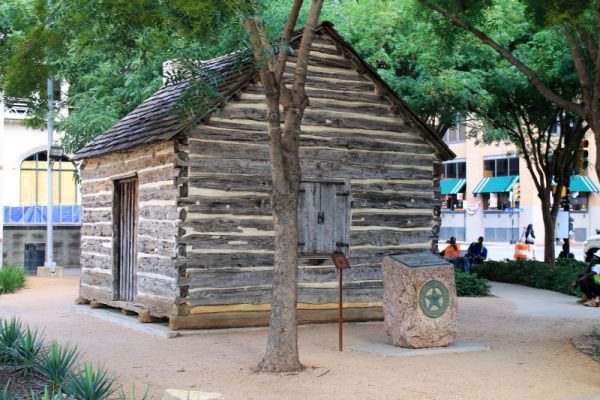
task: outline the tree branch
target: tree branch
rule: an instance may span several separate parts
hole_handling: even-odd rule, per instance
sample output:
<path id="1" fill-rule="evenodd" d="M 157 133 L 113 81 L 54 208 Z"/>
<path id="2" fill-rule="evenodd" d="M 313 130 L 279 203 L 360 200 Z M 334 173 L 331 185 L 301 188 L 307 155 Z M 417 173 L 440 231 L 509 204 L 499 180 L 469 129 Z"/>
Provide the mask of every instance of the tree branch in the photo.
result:
<path id="1" fill-rule="evenodd" d="M 579 45 L 579 41 L 574 32 L 567 28 L 566 33 L 567 40 L 580 83 L 582 87 L 582 92 L 585 102 L 589 106 L 591 106 L 591 101 L 593 94 L 593 89 L 591 79 L 585 60 L 585 56 Z"/>
<path id="2" fill-rule="evenodd" d="M 420 3 L 441 15 L 450 21 L 455 25 L 471 33 L 478 38 L 485 44 L 494 49 L 498 54 L 509 62 L 522 72 L 539 92 L 543 96 L 549 101 L 558 107 L 566 110 L 581 116 L 585 116 L 585 111 L 581 106 L 564 99 L 555 93 L 541 81 L 537 74 L 509 52 L 484 33 L 456 16 L 449 13 L 439 7 L 434 5 L 428 0 L 419 0 Z M 600 4 L 600 0 L 596 1 Z"/>
<path id="3" fill-rule="evenodd" d="M 303 4 L 303 0 L 295 0 L 293 4 L 283 33 L 281 39 L 281 45 L 289 45 L 291 35 L 297 22 L 300 10 Z M 288 54 L 286 51 L 281 51 L 280 49 L 278 56 L 277 63 L 275 69 L 275 79 L 278 84 L 282 81 L 282 77 L 284 72 Z"/>

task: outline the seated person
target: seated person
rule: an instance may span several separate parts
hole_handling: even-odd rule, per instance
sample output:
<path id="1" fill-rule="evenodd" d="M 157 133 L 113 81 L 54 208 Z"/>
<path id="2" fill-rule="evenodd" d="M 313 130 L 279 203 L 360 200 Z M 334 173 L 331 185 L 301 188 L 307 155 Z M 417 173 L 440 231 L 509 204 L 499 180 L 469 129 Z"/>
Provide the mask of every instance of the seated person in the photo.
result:
<path id="1" fill-rule="evenodd" d="M 558 258 L 574 258 L 574 254 L 570 252 L 567 251 L 568 246 L 568 242 L 565 240 L 563 243 L 561 252 L 559 253 Z"/>
<path id="2" fill-rule="evenodd" d="M 585 274 L 579 275 L 575 282 L 571 283 L 571 287 L 576 288 L 578 285 L 582 293 L 582 297 L 578 302 L 588 306 L 600 307 L 600 264 L 600 257 L 594 256 L 595 250 L 593 251 L 589 251 L 586 255 L 586 260 L 589 263 L 588 268 Z"/>
<path id="3" fill-rule="evenodd" d="M 470 273 L 471 271 L 471 264 L 473 263 L 480 264 L 487 259 L 487 255 L 488 251 L 483 244 L 484 238 L 480 236 L 477 241 L 470 244 L 467 253 L 464 257 L 458 257 L 454 260 L 454 264 L 455 268 L 459 268 L 463 263 L 465 272 Z"/>
<path id="4" fill-rule="evenodd" d="M 443 250 L 439 253 L 445 260 L 452 262 L 454 262 L 455 259 L 460 256 L 460 244 L 456 244 L 456 238 L 452 236 L 451 236 L 447 242 L 445 242 L 449 245 Z"/>

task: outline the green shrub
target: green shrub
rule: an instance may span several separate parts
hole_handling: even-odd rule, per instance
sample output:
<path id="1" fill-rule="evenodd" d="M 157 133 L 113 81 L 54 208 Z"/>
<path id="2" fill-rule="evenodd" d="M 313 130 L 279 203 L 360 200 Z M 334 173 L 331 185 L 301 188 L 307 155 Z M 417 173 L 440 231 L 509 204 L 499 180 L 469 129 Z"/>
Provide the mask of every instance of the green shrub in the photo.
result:
<path id="1" fill-rule="evenodd" d="M 16 362 L 16 356 L 14 352 L 23 334 L 23 327 L 21 321 L 17 318 L 14 317 L 8 320 L 4 320 L 0 321 L 0 360 L 6 362 Z"/>
<path id="2" fill-rule="evenodd" d="M 25 282 L 26 276 L 24 269 L 19 267 L 5 266 L 0 269 L 0 288 L 2 288 L 5 293 L 11 293 L 23 287 Z"/>
<path id="3" fill-rule="evenodd" d="M 490 284 L 488 280 L 480 277 L 475 273 L 471 274 L 459 271 L 455 271 L 455 278 L 457 295 L 460 296 L 474 297 L 487 296 L 490 294 Z"/>
<path id="4" fill-rule="evenodd" d="M 570 284 L 575 281 L 578 275 L 585 273 L 587 268 L 586 263 L 572 259 L 559 259 L 556 265 L 550 267 L 541 261 L 525 260 L 487 261 L 483 264 L 473 265 L 472 270 L 482 277 L 492 281 L 519 284 L 535 288 L 551 290 L 572 295 L 580 295 L 579 291 L 570 287 Z"/>

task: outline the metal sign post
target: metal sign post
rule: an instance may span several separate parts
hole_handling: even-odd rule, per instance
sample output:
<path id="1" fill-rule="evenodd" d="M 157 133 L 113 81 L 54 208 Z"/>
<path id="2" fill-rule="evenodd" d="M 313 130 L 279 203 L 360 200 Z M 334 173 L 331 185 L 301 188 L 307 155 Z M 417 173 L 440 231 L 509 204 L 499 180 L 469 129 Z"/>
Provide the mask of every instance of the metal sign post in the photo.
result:
<path id="1" fill-rule="evenodd" d="M 339 282 L 338 289 L 339 309 L 338 324 L 339 338 L 339 351 L 343 351 L 343 290 L 342 292 L 343 284 L 343 269 L 350 269 L 350 265 L 346 257 L 343 253 L 339 252 L 335 252 L 331 254 L 331 256 L 336 268 L 339 272 Z"/>

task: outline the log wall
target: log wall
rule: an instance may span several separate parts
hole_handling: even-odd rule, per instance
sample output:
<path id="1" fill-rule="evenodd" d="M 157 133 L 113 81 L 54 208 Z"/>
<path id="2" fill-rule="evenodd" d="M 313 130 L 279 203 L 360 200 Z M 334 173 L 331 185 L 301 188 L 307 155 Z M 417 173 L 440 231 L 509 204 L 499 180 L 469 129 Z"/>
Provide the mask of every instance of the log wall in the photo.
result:
<path id="1" fill-rule="evenodd" d="M 136 311 L 149 310 L 152 315 L 158 317 L 168 316 L 174 313 L 176 302 L 180 295 L 179 274 L 176 265 L 178 225 L 178 212 L 177 205 L 179 168 L 176 167 L 175 141 L 164 141 L 137 147 L 129 151 L 106 155 L 89 159 L 84 162 L 81 169 L 81 190 L 83 210 L 81 233 L 82 250 L 81 255 L 81 277 L 80 296 L 86 299 L 98 301 L 106 304 Z M 133 176 L 138 178 L 137 263 L 136 275 L 137 279 L 135 302 L 114 301 L 117 297 L 113 290 L 115 279 L 115 264 L 113 258 L 113 215 L 114 181 Z"/>
<path id="2" fill-rule="evenodd" d="M 351 188 L 351 221 L 349 257 L 352 268 L 344 274 L 345 300 L 356 320 L 380 316 L 382 289 L 380 266 L 384 255 L 432 249 L 440 223 L 433 215 L 437 185 L 433 172 L 439 162 L 434 149 L 418 132 L 392 110 L 392 102 L 383 97 L 377 85 L 358 71 L 349 58 L 345 57 L 331 40 L 322 35 L 316 37 L 311 54 L 306 88 L 311 101 L 303 120 L 300 151 L 303 179 L 347 179 Z M 182 211 L 178 263 L 186 271 L 182 284 L 188 286 L 187 297 L 180 299 L 179 314 L 188 317 L 172 319 L 172 327 L 208 327 L 264 324 L 270 301 L 273 261 L 273 230 L 269 197 L 270 175 L 268 140 L 265 119 L 265 99 L 262 87 L 257 82 L 245 88 L 236 101 L 232 101 L 207 121 L 189 131 L 185 195 L 178 200 Z M 337 272 L 329 260 L 301 260 L 299 272 L 299 310 L 310 321 L 317 309 L 335 318 L 334 306 L 337 300 Z M 295 60 L 290 56 L 286 78 L 291 81 L 290 72 Z"/>

